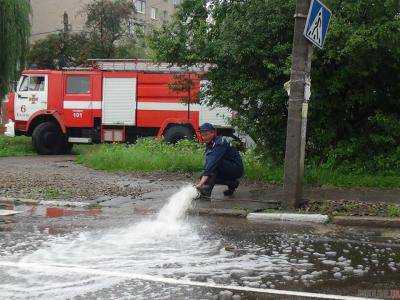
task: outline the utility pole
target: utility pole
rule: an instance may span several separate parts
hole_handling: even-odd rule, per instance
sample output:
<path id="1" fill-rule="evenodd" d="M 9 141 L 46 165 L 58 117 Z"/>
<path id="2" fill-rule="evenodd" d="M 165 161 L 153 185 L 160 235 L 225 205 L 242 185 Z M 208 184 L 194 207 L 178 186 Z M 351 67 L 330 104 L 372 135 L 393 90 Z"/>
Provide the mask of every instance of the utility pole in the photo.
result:
<path id="1" fill-rule="evenodd" d="M 68 14 L 65 10 L 64 12 L 63 17 L 63 32 L 65 33 L 69 32 L 69 19 Z"/>
<path id="2" fill-rule="evenodd" d="M 287 208 L 293 209 L 298 207 L 302 199 L 303 189 L 304 163 L 305 151 L 308 103 L 310 83 L 311 60 L 313 50 L 312 45 L 303 35 L 311 0 L 297 0 L 295 15 L 295 23 L 292 54 L 292 65 L 290 81 L 290 87 L 288 107 L 288 114 L 286 144 L 284 176 L 284 199 L 283 206 Z"/>
<path id="3" fill-rule="evenodd" d="M 59 62 L 58 64 L 60 69 L 66 67 L 67 63 L 66 55 L 65 53 L 66 51 L 65 50 L 67 42 L 67 38 L 69 31 L 70 27 L 69 26 L 69 21 L 68 14 L 65 10 L 62 18 L 63 20 L 63 29 L 61 33 L 61 45 Z"/>

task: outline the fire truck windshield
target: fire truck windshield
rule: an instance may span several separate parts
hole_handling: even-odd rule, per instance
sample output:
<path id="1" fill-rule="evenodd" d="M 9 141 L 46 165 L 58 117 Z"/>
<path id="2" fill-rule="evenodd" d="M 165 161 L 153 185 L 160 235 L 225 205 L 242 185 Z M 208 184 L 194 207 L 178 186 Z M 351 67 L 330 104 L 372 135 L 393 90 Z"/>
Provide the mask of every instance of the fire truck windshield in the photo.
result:
<path id="1" fill-rule="evenodd" d="M 23 76 L 22 81 L 20 86 L 19 91 L 44 91 L 45 76 Z"/>
<path id="2" fill-rule="evenodd" d="M 27 76 L 22 76 L 21 84 L 19 88 L 19 91 L 28 91 L 28 83 L 29 77 Z"/>

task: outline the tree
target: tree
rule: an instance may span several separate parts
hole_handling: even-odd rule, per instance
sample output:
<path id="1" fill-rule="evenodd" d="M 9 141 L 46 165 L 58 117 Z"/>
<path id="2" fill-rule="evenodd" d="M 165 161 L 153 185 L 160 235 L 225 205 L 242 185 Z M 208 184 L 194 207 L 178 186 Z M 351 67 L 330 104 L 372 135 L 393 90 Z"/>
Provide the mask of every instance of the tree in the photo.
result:
<path id="1" fill-rule="evenodd" d="M 287 112 L 287 96 L 282 86 L 289 78 L 293 29 L 294 0 L 278 0 L 212 1 L 194 0 L 184 1 L 173 20 L 152 34 L 150 41 L 154 59 L 179 64 L 211 63 L 215 65 L 207 75 L 211 83 L 206 95 L 211 103 L 230 107 L 239 113 L 234 121 L 252 136 L 263 151 L 271 154 L 276 161 L 283 161 Z M 316 50 L 314 54 L 307 149 L 308 154 L 322 162 L 343 163 L 356 160 L 367 161 L 376 166 L 378 157 L 392 157 L 393 152 L 400 154 L 400 127 L 399 123 L 400 109 L 400 21 L 398 17 L 398 2 L 393 0 L 362 0 L 353 2 L 332 0 L 326 3 L 334 12 L 324 50 Z"/>
<path id="2" fill-rule="evenodd" d="M 30 50 L 27 56 L 28 65 L 36 64 L 38 68 L 43 69 L 54 69 L 56 66 L 56 60 L 59 56 L 60 40 L 58 34 L 53 34 L 43 39 L 41 39 L 35 42 L 31 45 Z"/>
<path id="3" fill-rule="evenodd" d="M 400 55 L 400 35 L 399 2 L 392 0 L 377 1 L 365 0 L 351 2 L 335 0 L 330 3 L 334 16 L 325 51 L 316 51 L 312 75 L 313 85 L 313 97 L 310 119 L 311 138 L 309 144 L 309 151 L 329 160 L 333 163 L 347 164 L 357 158 L 369 169 L 400 170 L 400 121 Z"/>
<path id="4" fill-rule="evenodd" d="M 133 1 L 125 0 L 94 0 L 86 5 L 84 11 L 87 17 L 86 24 L 86 30 L 89 36 L 90 47 L 92 56 L 98 58 L 113 58 L 116 53 L 116 42 L 126 35 L 129 29 L 128 24 L 135 10 L 133 5 Z"/>
<path id="5" fill-rule="evenodd" d="M 87 59 L 91 57 L 90 41 L 85 33 L 71 34 L 63 35 L 63 33 L 59 33 L 50 35 L 43 39 L 41 39 L 32 44 L 27 58 L 29 65 L 35 64 L 38 68 L 47 69 L 54 69 L 62 67 L 60 61 L 61 57 L 64 61 L 63 66 L 77 66 L 86 64 Z"/>
<path id="6" fill-rule="evenodd" d="M 8 90 L 11 81 L 15 80 L 18 75 L 20 67 L 24 66 L 25 58 L 28 48 L 28 40 L 30 33 L 30 22 L 29 24 L 30 6 L 27 0 L 0 0 L 0 102 L 6 94 Z"/>
<path id="7" fill-rule="evenodd" d="M 238 112 L 235 123 L 246 130 L 257 142 L 262 149 L 267 149 L 274 154 L 282 152 L 284 141 L 286 106 L 287 97 L 283 88 L 283 83 L 288 80 L 293 23 L 294 2 L 284 0 L 262 1 L 208 1 L 207 5 L 201 0 L 183 2 L 172 22 L 155 31 L 150 38 L 150 46 L 153 51 L 153 56 L 156 60 L 191 65 L 198 63 L 210 63 L 216 66 L 206 75 L 211 84 L 203 96 L 209 100 L 211 105 L 221 105 L 229 107 Z"/>
<path id="8" fill-rule="evenodd" d="M 78 66 L 87 64 L 87 59 L 94 58 L 131 58 L 133 54 L 139 55 L 143 55 L 140 45 L 138 45 L 134 36 L 129 34 L 130 29 L 128 22 L 131 18 L 134 11 L 132 1 L 126 0 L 94 0 L 86 5 L 82 12 L 87 17 L 84 31 L 77 33 L 72 33 L 65 31 L 51 35 L 34 43 L 31 47 L 28 58 L 29 63 L 34 64 L 41 68 L 58 68 L 64 66 Z"/>

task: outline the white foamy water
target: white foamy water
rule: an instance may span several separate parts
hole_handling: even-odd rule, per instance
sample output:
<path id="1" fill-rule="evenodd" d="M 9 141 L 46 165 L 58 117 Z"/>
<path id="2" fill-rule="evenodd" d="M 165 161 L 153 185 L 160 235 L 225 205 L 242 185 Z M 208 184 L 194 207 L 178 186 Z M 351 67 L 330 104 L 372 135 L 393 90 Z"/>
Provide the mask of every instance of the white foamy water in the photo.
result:
<path id="1" fill-rule="evenodd" d="M 230 280 L 230 274 L 236 272 L 251 271 L 248 276 L 261 276 L 265 274 L 288 272 L 295 263 L 289 263 L 287 255 L 263 255 L 253 244 L 240 254 L 226 251 L 218 236 L 202 236 L 196 227 L 183 217 L 198 193 L 194 187 L 188 186 L 171 196 L 167 203 L 154 218 L 125 227 L 104 231 L 92 231 L 52 238 L 33 252 L 17 256 L 0 257 L 0 293 L 2 298 L 11 299 L 65 299 L 109 289 L 123 284 L 126 279 L 106 275 L 105 271 L 116 271 L 128 274 L 132 273 L 197 280 L 201 275 L 209 280 Z M 154 294 L 154 286 L 136 282 L 129 285 L 134 285 L 135 298 L 149 298 L 150 292 Z M 19 262 L 22 268 L 14 268 L 1 263 L 2 262 Z M 100 270 L 98 274 L 79 273 L 80 269 Z M 43 265 L 43 270 L 30 270 L 28 264 Z M 58 266 L 74 268 L 74 272 L 66 272 L 64 268 L 58 268 Z M 303 264 L 302 269 L 308 269 L 311 264 Z"/>
<path id="2" fill-rule="evenodd" d="M 198 191 L 192 186 L 187 186 L 182 189 L 171 197 L 166 205 L 160 210 L 157 220 L 159 222 L 169 224 L 177 222 L 185 213 L 191 205 L 193 199 L 198 196 Z"/>
<path id="3" fill-rule="evenodd" d="M 158 274 L 158 269 L 162 269 L 165 264 L 172 263 L 176 260 L 176 255 L 185 256 L 181 251 L 186 248 L 184 244 L 188 243 L 196 249 L 200 238 L 182 218 L 196 196 L 198 192 L 193 186 L 187 186 L 171 196 L 167 203 L 161 210 L 155 219 L 141 222 L 125 228 L 114 229 L 104 233 L 94 232 L 84 232 L 74 237 L 68 236 L 55 238 L 47 242 L 39 249 L 18 259 L 22 267 L 24 263 L 32 263 L 55 267 L 52 272 L 47 268 L 45 274 L 18 269 L 7 270 L 8 275 L 12 278 L 19 278 L 15 282 L 2 284 L 0 289 L 3 296 L 14 297 L 47 297 L 63 299 L 67 297 L 73 297 L 89 291 L 97 290 L 118 283 L 122 279 L 114 278 L 108 278 L 104 280 L 104 276 L 92 276 L 60 273 L 56 266 L 91 267 L 106 270 L 122 270 L 154 274 Z"/>

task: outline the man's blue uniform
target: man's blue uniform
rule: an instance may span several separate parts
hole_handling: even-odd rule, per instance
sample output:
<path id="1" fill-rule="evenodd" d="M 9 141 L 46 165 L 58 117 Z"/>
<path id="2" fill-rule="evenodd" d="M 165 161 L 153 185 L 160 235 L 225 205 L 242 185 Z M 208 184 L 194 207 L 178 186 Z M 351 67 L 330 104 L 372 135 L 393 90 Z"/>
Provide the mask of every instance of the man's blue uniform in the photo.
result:
<path id="1" fill-rule="evenodd" d="M 218 176 L 216 177 L 223 180 L 234 180 L 239 178 L 243 176 L 243 165 L 241 157 L 237 149 L 231 146 L 230 138 L 222 136 L 217 136 L 210 142 L 206 145 L 205 158 L 205 163 L 204 167 L 203 176 L 210 176 L 214 174 Z"/>
<path id="2" fill-rule="evenodd" d="M 214 185 L 217 184 L 227 185 L 230 190 L 234 190 L 238 185 L 238 179 L 243 176 L 244 171 L 242 159 L 237 149 L 231 145 L 231 138 L 222 136 L 217 136 L 206 145 L 204 169 L 202 175 L 205 176 L 209 176 L 209 180 L 207 182 L 207 193 L 211 194 Z"/>

